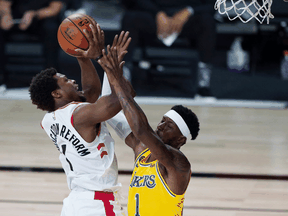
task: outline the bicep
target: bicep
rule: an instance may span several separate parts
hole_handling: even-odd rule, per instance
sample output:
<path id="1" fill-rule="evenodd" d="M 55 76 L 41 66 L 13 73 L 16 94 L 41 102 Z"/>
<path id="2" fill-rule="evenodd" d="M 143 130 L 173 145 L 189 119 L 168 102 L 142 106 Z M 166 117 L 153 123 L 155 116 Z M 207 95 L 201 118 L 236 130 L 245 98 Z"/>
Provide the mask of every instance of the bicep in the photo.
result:
<path id="1" fill-rule="evenodd" d="M 74 121 L 76 121 L 81 124 L 84 124 L 88 126 L 90 125 L 92 126 L 105 121 L 111 118 L 118 113 L 121 109 L 121 108 L 120 104 L 116 97 L 104 96 L 97 100 L 95 103 L 86 105 L 78 108 L 74 113 Z"/>
<path id="2" fill-rule="evenodd" d="M 97 89 L 92 88 L 94 89 L 83 90 L 84 94 L 85 97 L 87 102 L 91 103 L 95 103 L 99 98 L 101 93 L 101 88 L 100 91 L 96 88 Z"/>

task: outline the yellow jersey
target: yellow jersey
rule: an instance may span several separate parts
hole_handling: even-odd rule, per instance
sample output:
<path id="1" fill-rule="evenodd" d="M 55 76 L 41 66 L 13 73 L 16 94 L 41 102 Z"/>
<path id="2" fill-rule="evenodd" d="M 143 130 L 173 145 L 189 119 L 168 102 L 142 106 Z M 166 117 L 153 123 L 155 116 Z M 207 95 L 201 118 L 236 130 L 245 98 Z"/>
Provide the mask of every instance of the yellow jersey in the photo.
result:
<path id="1" fill-rule="evenodd" d="M 150 149 L 146 149 L 140 153 L 135 162 L 134 168 L 129 188 L 128 203 L 127 208 L 129 216 L 181 216 L 182 214 L 184 199 L 184 195 L 176 195 L 171 191 L 161 175 L 158 165 L 158 160 L 148 163 L 145 162 L 151 153 Z"/>

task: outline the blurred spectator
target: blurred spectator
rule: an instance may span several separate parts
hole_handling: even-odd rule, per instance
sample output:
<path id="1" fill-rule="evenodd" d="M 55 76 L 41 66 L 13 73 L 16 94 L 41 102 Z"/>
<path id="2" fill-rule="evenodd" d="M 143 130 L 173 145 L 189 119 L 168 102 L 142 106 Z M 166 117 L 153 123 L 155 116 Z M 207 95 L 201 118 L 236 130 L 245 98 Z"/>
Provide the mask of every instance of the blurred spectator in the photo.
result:
<path id="1" fill-rule="evenodd" d="M 197 95 L 204 97 L 212 96 L 210 89 L 210 81 L 212 66 L 211 64 L 215 48 L 216 38 L 216 29 L 215 21 L 213 17 L 214 11 L 214 1 L 208 0 L 122 0 L 122 4 L 126 7 L 126 12 L 122 21 L 122 30 L 129 31 L 132 38 L 128 54 L 125 58 L 126 63 L 125 65 L 132 70 L 132 61 L 133 49 L 137 46 L 141 45 L 143 41 L 147 41 L 157 37 L 160 38 L 165 38 L 175 32 L 180 33 L 179 37 L 185 37 L 190 41 L 196 41 L 197 48 L 200 57 L 200 61 L 198 64 L 198 86 Z"/>
<path id="2" fill-rule="evenodd" d="M 61 21 L 60 16 L 65 0 L 0 0 L 0 55 L 1 63 L 0 70 L 3 75 L 3 83 L 6 84 L 8 77 L 7 72 L 5 72 L 5 66 L 3 63 L 5 60 L 5 52 L 4 54 L 5 43 L 11 34 L 16 34 L 22 32 L 26 32 L 30 34 L 35 34 L 39 36 L 44 45 L 44 50 L 46 62 L 46 67 L 57 67 L 58 59 L 58 52 L 59 46 L 57 40 L 57 33 L 58 27 Z"/>

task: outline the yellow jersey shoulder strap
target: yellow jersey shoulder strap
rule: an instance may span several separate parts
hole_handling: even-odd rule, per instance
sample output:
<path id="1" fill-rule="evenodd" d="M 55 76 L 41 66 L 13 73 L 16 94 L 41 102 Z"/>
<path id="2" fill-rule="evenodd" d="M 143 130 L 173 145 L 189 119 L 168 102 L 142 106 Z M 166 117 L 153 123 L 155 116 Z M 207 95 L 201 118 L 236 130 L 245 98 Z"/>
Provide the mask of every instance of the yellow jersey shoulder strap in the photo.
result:
<path id="1" fill-rule="evenodd" d="M 135 167 L 135 166 L 143 156 L 146 157 L 152 152 L 148 149 L 150 148 L 147 148 L 141 152 L 137 157 L 135 160 L 134 165 L 134 169 Z"/>

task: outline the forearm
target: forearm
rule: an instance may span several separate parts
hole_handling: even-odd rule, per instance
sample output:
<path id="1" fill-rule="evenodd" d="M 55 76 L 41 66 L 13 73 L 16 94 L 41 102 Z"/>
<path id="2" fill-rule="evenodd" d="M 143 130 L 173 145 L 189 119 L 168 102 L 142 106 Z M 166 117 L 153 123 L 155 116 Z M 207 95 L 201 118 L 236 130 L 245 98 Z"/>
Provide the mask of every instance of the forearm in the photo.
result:
<path id="1" fill-rule="evenodd" d="M 156 134 L 150 126 L 147 118 L 145 114 L 130 94 L 124 82 L 121 82 L 121 80 L 117 80 L 117 83 L 110 84 L 114 86 L 114 88 L 121 105 L 123 111 L 129 124 L 134 136 L 136 137 L 136 141 L 137 143 L 133 145 L 133 141 L 128 145 L 133 148 L 134 151 L 136 151 L 135 147 L 140 143 L 142 143 L 151 150 L 158 160 L 162 161 L 163 163 L 167 164 L 167 160 L 170 154 L 168 150 L 160 138 Z M 170 166 L 172 160 L 168 163 Z"/>
<path id="2" fill-rule="evenodd" d="M 55 2 L 51 2 L 49 6 L 38 10 L 36 11 L 35 12 L 38 19 L 43 19 L 55 16 L 59 14 L 63 6 L 63 3 L 60 1 L 53 1 Z"/>
<path id="3" fill-rule="evenodd" d="M 121 110 L 119 113 L 112 118 L 108 120 L 107 121 L 107 122 L 115 131 L 119 137 L 123 140 L 125 140 L 130 133 L 132 132 L 128 122 L 123 112 Z M 111 89 L 106 72 L 104 72 L 104 74 L 102 86 L 102 91 L 101 96 L 103 96 L 111 94 Z M 129 145 L 128 142 L 127 144 Z M 118 97 L 117 98 L 118 100 Z"/>
<path id="4" fill-rule="evenodd" d="M 111 89 L 111 93 L 110 95 L 106 95 L 100 98 L 99 100 L 100 100 L 104 97 L 105 98 L 107 102 L 106 101 L 105 111 L 107 115 L 105 118 L 105 122 L 106 121 L 110 119 L 116 115 L 116 114 L 120 112 L 122 108 L 117 96 L 113 87 Z"/>
<path id="5" fill-rule="evenodd" d="M 101 91 L 101 83 L 97 72 L 91 60 L 87 58 L 77 58 L 79 65 L 81 69 L 81 79 L 82 89 L 84 92 L 84 94 L 89 102 L 93 103 L 99 98 Z"/>
<path id="6" fill-rule="evenodd" d="M 121 79 L 116 81 L 113 85 L 115 91 L 120 102 L 123 111 L 132 131 L 137 138 L 141 140 L 140 138 L 142 134 L 143 131 L 147 131 L 145 129 L 149 127 L 148 121 L 146 116 L 143 111 L 135 101 L 133 98 L 133 96 L 128 92 L 132 92 L 128 89 L 127 90 L 127 85 Z"/>

